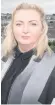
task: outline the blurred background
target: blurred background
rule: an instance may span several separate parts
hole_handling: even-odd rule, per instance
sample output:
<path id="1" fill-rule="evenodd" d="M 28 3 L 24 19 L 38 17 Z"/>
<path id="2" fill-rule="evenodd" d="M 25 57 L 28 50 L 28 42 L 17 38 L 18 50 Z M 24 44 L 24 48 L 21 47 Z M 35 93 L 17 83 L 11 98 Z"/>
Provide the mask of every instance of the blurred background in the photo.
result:
<path id="1" fill-rule="evenodd" d="M 55 51 L 55 0 L 2 0 L 1 3 L 1 43 L 2 43 L 5 37 L 4 31 L 7 25 L 11 19 L 11 15 L 14 8 L 20 3 L 24 2 L 33 3 L 41 6 L 44 10 L 46 16 L 45 17 L 46 20 L 49 28 L 48 29 L 48 34 L 49 44 L 51 48 Z"/>

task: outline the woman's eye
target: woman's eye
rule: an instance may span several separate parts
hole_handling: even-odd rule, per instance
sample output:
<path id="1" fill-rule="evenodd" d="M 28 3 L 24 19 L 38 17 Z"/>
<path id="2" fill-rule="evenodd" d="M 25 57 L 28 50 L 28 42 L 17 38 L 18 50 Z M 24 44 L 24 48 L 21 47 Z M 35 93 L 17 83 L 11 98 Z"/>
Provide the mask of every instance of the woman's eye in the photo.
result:
<path id="1" fill-rule="evenodd" d="M 31 25 L 36 26 L 38 24 L 34 23 L 31 23 Z"/>
<path id="2" fill-rule="evenodd" d="M 23 24 L 18 23 L 15 25 L 20 26 Z"/>

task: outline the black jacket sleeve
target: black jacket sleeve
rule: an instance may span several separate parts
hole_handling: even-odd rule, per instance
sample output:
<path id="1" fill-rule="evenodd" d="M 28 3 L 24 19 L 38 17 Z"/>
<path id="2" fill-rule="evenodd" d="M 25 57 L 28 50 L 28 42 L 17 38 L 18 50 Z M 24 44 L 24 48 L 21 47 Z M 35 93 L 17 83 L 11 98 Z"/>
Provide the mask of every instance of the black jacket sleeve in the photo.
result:
<path id="1" fill-rule="evenodd" d="M 47 82 L 41 95 L 39 99 L 39 103 L 40 102 L 43 104 L 51 104 L 53 99 L 54 97 L 55 99 L 55 66 L 50 76 L 49 77 L 48 81 Z"/>

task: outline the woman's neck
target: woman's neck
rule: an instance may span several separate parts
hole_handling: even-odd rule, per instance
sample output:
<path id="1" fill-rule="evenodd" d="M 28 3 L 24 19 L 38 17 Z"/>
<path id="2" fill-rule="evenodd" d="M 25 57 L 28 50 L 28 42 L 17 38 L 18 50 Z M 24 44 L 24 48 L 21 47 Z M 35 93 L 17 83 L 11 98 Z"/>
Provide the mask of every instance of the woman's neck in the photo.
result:
<path id="1" fill-rule="evenodd" d="M 36 47 L 36 44 L 32 44 L 28 45 L 19 44 L 18 46 L 19 50 L 23 53 L 27 52 Z"/>

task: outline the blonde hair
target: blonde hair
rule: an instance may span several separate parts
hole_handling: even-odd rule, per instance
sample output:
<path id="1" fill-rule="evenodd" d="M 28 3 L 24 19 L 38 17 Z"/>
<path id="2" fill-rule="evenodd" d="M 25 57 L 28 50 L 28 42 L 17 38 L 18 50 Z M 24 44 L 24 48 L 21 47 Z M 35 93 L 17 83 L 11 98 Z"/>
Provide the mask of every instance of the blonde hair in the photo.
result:
<path id="1" fill-rule="evenodd" d="M 16 12 L 17 11 L 21 9 L 33 9 L 40 13 L 42 23 L 43 27 L 43 34 L 42 32 L 43 36 L 42 34 L 41 36 L 36 47 L 37 52 L 37 56 L 42 56 L 45 51 L 48 50 L 49 53 L 51 53 L 51 50 L 49 46 L 48 45 L 48 39 L 47 34 L 48 28 L 47 24 L 45 20 L 45 15 L 42 9 L 38 6 L 34 4 L 22 3 L 23 4 L 19 4 L 15 9 L 12 14 L 12 20 L 11 21 L 8 25 L 6 29 L 6 37 L 3 42 L 2 45 L 3 50 L 4 54 L 4 56 L 8 54 L 11 54 L 12 53 L 14 48 L 17 44 L 16 38 L 15 40 L 12 30 L 12 27 L 14 16 Z"/>

